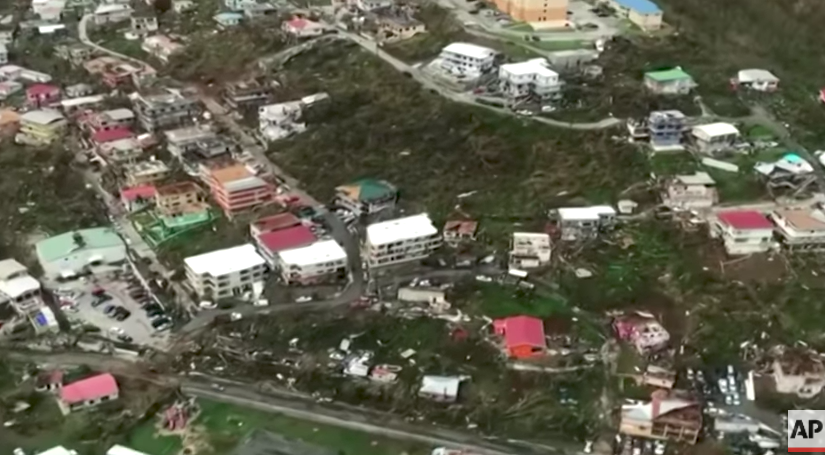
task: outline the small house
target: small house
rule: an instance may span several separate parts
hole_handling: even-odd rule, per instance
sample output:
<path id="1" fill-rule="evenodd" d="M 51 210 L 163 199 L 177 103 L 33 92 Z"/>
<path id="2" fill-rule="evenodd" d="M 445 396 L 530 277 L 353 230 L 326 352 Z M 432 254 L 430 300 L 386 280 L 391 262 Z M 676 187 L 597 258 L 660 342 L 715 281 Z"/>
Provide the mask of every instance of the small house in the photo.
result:
<path id="1" fill-rule="evenodd" d="M 691 133 L 697 150 L 703 153 L 712 154 L 732 149 L 739 140 L 740 134 L 737 128 L 733 125 L 728 123 L 719 122 L 715 123 L 695 126 Z"/>
<path id="2" fill-rule="evenodd" d="M 324 32 L 324 27 L 322 24 L 300 17 L 295 17 L 291 19 L 283 22 L 281 27 L 284 32 L 292 36 L 299 38 L 306 38 L 319 36 Z"/>
<path id="3" fill-rule="evenodd" d="M 92 86 L 88 84 L 82 83 L 71 85 L 66 87 L 65 91 L 67 98 L 74 98 L 87 96 L 92 94 L 94 90 Z"/>
<path id="4" fill-rule="evenodd" d="M 119 389 L 115 379 L 110 373 L 105 373 L 65 385 L 60 391 L 58 400 L 58 404 L 64 414 L 83 409 L 100 405 L 101 404 L 118 399 L 119 395 Z"/>
<path id="5" fill-rule="evenodd" d="M 776 225 L 776 233 L 783 246 L 792 251 L 825 251 L 825 212 L 821 204 L 813 207 L 785 208 L 776 208 L 769 216 Z"/>
<path id="6" fill-rule="evenodd" d="M 510 267 L 518 269 L 527 269 L 540 267 L 550 262 L 551 256 L 551 242 L 550 235 L 546 233 L 531 233 L 517 232 L 512 234 L 512 243 L 509 258 Z"/>
<path id="7" fill-rule="evenodd" d="M 148 184 L 139 186 L 124 188 L 120 190 L 121 202 L 128 212 L 132 212 L 140 210 L 146 207 L 152 203 L 157 193 L 155 186 Z"/>
<path id="8" fill-rule="evenodd" d="M 725 249 L 729 255 L 744 255 L 766 252 L 774 247 L 775 243 L 773 239 L 774 227 L 773 223 L 762 213 L 754 210 L 733 210 L 718 212 L 716 221 L 711 225 L 711 237 L 722 238 Z"/>
<path id="9" fill-rule="evenodd" d="M 467 220 L 450 220 L 445 223 L 443 231 L 444 242 L 454 245 L 464 241 L 474 241 L 476 237 L 476 233 L 478 228 L 478 222 Z"/>
<path id="10" fill-rule="evenodd" d="M 56 86 L 48 84 L 34 84 L 26 89 L 26 100 L 29 105 L 36 108 L 48 106 L 60 100 L 61 94 L 60 88 Z"/>
<path id="11" fill-rule="evenodd" d="M 770 92 L 777 90 L 779 85 L 779 78 L 769 71 L 762 69 L 746 69 L 738 72 L 735 82 L 737 86 L 757 91 Z"/>
<path id="12" fill-rule="evenodd" d="M 113 3 L 102 3 L 94 10 L 94 16 L 95 24 L 99 25 L 103 25 L 125 21 L 129 19 L 133 14 L 133 10 L 129 5 Z"/>
<path id="13" fill-rule="evenodd" d="M 388 181 L 366 178 L 335 188 L 335 203 L 345 208 L 351 212 L 356 216 L 371 215 L 395 207 L 399 194 L 398 189 Z"/>
<path id="14" fill-rule="evenodd" d="M 649 0 L 609 0 L 608 3 L 616 12 L 619 17 L 627 19 L 644 31 L 655 31 L 661 29 L 663 18 L 663 12 L 657 5 Z"/>
<path id="15" fill-rule="evenodd" d="M 679 175 L 675 176 L 666 183 L 665 189 L 662 195 L 663 204 L 671 209 L 686 210 L 704 209 L 709 208 L 718 203 L 719 199 L 715 181 L 705 172 L 697 172 L 691 175 Z"/>
<path id="16" fill-rule="evenodd" d="M 412 17 L 404 11 L 394 11 L 388 8 L 385 14 L 383 9 L 378 18 L 378 30 L 382 38 L 386 41 L 391 42 L 405 40 L 422 33 L 426 33 L 426 27 L 424 23 Z"/>
<path id="17" fill-rule="evenodd" d="M 140 36 L 149 34 L 158 30 L 158 22 L 156 16 L 143 16 L 141 17 L 131 17 L 131 32 L 135 35 Z"/>
<path id="18" fill-rule="evenodd" d="M 558 222 L 561 233 L 561 240 L 566 241 L 570 241 L 583 240 L 597 237 L 599 233 L 614 227 L 616 220 L 616 210 L 610 206 L 602 205 L 600 206 L 578 207 L 560 208 L 556 210 L 557 214 Z"/>
<path id="19" fill-rule="evenodd" d="M 419 390 L 419 396 L 430 399 L 437 402 L 450 403 L 457 401 L 459 392 L 460 384 L 466 378 L 459 376 L 441 376 L 427 375 L 422 378 L 421 386 Z"/>
<path id="20" fill-rule="evenodd" d="M 547 350 L 544 327 L 542 320 L 534 317 L 522 316 L 517 316 L 494 320 L 493 325 L 495 334 L 504 338 L 504 347 L 509 357 L 520 359 L 528 358 L 545 355 Z"/>
<path id="21" fill-rule="evenodd" d="M 702 413 L 701 404 L 687 393 L 680 391 L 658 390 L 652 394 L 651 401 L 622 405 L 619 432 L 627 436 L 649 439 L 667 440 L 690 444 L 695 444 L 702 429 Z"/>
<path id="22" fill-rule="evenodd" d="M 645 73 L 644 78 L 644 84 L 647 89 L 656 94 L 665 95 L 686 95 L 697 86 L 693 78 L 687 73 L 679 67 L 673 69 L 658 71 L 653 71 Z"/>

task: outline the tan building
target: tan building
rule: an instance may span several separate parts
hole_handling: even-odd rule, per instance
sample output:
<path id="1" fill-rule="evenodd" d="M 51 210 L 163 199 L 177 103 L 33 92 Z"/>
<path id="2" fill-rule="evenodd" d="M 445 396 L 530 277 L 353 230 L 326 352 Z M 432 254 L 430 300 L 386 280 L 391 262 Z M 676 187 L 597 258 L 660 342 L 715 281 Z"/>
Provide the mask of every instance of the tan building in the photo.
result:
<path id="1" fill-rule="evenodd" d="M 514 20 L 519 21 L 527 22 L 535 28 L 547 28 L 564 27 L 567 23 L 568 0 L 495 0 L 496 7 L 503 12 L 511 16 Z"/>
<path id="2" fill-rule="evenodd" d="M 166 216 L 176 216 L 187 213 L 202 211 L 206 205 L 200 199 L 200 189 L 194 182 L 181 182 L 159 187 L 156 191 L 156 207 L 158 212 Z"/>
<path id="3" fill-rule="evenodd" d="M 411 17 L 401 14 L 397 15 L 389 15 L 381 16 L 378 20 L 378 31 L 385 41 L 391 42 L 405 40 L 410 38 L 420 33 L 426 32 L 426 28 L 425 24 Z"/>
<path id="4" fill-rule="evenodd" d="M 684 392 L 660 390 L 653 393 L 651 402 L 625 405 L 622 408 L 619 432 L 626 435 L 649 439 L 656 439 L 695 444 L 702 427 L 702 412 L 700 403 L 687 396 Z"/>

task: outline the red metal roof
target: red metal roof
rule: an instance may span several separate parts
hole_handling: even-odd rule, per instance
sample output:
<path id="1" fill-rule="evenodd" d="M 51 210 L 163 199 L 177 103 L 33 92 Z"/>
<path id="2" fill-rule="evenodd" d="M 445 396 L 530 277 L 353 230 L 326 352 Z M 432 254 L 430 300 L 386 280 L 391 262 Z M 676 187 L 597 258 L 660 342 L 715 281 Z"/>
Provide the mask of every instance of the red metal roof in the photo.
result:
<path id="1" fill-rule="evenodd" d="M 68 404 L 73 404 L 91 400 L 95 400 L 118 393 L 118 386 L 114 377 L 110 373 L 105 373 L 78 381 L 65 386 L 60 390 L 60 397 L 62 401 Z"/>
<path id="2" fill-rule="evenodd" d="M 143 185 L 139 186 L 126 188 L 121 189 L 120 193 L 122 198 L 129 201 L 133 201 L 139 198 L 146 199 L 153 198 L 156 194 L 156 188 L 152 185 Z"/>
<path id="3" fill-rule="evenodd" d="M 130 128 L 126 127 L 120 127 L 109 130 L 96 131 L 92 136 L 93 141 L 99 144 L 110 142 L 114 141 L 133 137 L 134 135 Z"/>
<path id="4" fill-rule="evenodd" d="M 308 245 L 317 239 L 310 229 L 302 225 L 289 228 L 263 234 L 258 237 L 259 243 L 272 253 L 275 253 L 289 249 L 296 248 Z"/>
<path id="5" fill-rule="evenodd" d="M 282 213 L 259 219 L 253 222 L 253 226 L 260 231 L 265 233 L 280 230 L 298 225 L 300 221 L 296 216 L 290 213 Z"/>
<path id="6" fill-rule="evenodd" d="M 305 28 L 308 24 L 309 26 L 309 21 L 303 18 L 302 18 L 297 17 L 292 19 L 287 22 L 288 26 L 299 30 Z"/>
<path id="7" fill-rule="evenodd" d="M 764 214 L 757 211 L 750 210 L 744 210 L 740 211 L 728 211 L 719 213 L 718 216 L 719 221 L 737 230 L 760 229 L 772 229 L 773 225 Z"/>
<path id="8" fill-rule="evenodd" d="M 38 96 L 50 94 L 55 93 L 60 91 L 59 87 L 53 85 L 47 84 L 37 83 L 39 84 L 34 84 L 26 89 L 27 96 Z"/>
<path id="9" fill-rule="evenodd" d="M 505 338 L 505 342 L 508 348 L 525 345 L 533 347 L 545 347 L 546 345 L 543 322 L 538 318 L 526 316 L 515 316 L 496 320 L 494 323 L 498 330 L 503 329 Z"/>

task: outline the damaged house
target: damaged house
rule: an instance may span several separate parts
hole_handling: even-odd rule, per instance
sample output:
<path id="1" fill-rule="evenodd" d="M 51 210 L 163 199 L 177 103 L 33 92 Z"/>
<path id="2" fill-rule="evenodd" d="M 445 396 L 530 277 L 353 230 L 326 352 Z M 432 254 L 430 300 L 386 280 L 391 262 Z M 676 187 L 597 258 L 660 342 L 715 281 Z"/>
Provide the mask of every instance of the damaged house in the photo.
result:
<path id="1" fill-rule="evenodd" d="M 511 267 L 519 269 L 527 269 L 540 267 L 550 262 L 551 254 L 551 242 L 549 234 L 543 233 L 533 233 L 513 232 L 509 263 Z"/>
<path id="2" fill-rule="evenodd" d="M 613 207 L 607 206 L 592 206 L 586 207 L 560 208 L 556 210 L 556 216 L 561 233 L 561 240 L 566 241 L 584 240 L 597 237 L 599 233 L 609 229 L 615 225 L 616 219 L 616 211 Z"/>
<path id="3" fill-rule="evenodd" d="M 784 247 L 793 251 L 825 251 L 825 211 L 820 203 L 813 207 L 803 208 L 776 208 L 768 217 L 775 223 L 777 236 Z"/>
<path id="4" fill-rule="evenodd" d="M 612 325 L 617 337 L 621 340 L 631 343 L 636 348 L 639 353 L 647 353 L 659 350 L 667 346 L 670 338 L 669 334 L 653 315 L 646 312 L 638 311 L 628 315 L 623 315 L 615 318 Z"/>
<path id="5" fill-rule="evenodd" d="M 651 439 L 667 440 L 680 443 L 695 444 L 702 429 L 702 413 L 701 404 L 684 392 L 659 390 L 652 394 L 651 401 L 642 403 L 630 404 L 622 406 L 619 433 L 630 436 Z"/>
<path id="6" fill-rule="evenodd" d="M 780 349 L 773 363 L 773 372 L 772 376 L 776 385 L 776 392 L 784 394 L 793 394 L 806 399 L 811 398 L 819 394 L 825 386 L 825 366 L 817 353 L 812 351 L 795 348 Z"/>
<path id="7" fill-rule="evenodd" d="M 675 210 L 690 210 L 710 208 L 719 202 L 719 197 L 715 182 L 707 172 L 697 172 L 691 175 L 677 175 L 666 182 L 662 197 L 663 205 Z"/>
<path id="8" fill-rule="evenodd" d="M 785 188 L 798 192 L 804 189 L 816 181 L 814 173 L 814 167 L 807 161 L 796 154 L 792 153 L 788 153 L 778 160 L 771 163 L 757 163 L 754 168 L 756 172 L 765 182 L 768 187 L 772 189 Z"/>

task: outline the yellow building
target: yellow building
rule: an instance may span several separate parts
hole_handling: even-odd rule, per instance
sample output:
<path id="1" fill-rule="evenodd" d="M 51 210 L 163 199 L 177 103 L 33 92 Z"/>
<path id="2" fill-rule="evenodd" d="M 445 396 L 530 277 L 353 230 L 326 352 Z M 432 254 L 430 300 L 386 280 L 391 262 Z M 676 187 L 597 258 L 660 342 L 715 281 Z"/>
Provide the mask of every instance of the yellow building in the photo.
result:
<path id="1" fill-rule="evenodd" d="M 567 23 L 568 0 L 495 0 L 496 7 L 503 12 L 509 15 L 513 20 L 518 21 L 526 22 L 535 28 L 553 28 L 564 27 Z"/>
<path id="2" fill-rule="evenodd" d="M 157 211 L 165 216 L 176 216 L 184 214 L 202 211 L 206 208 L 206 204 L 200 200 L 200 188 L 193 182 L 181 182 L 163 186 L 157 188 L 156 195 L 156 203 Z"/>
<path id="3" fill-rule="evenodd" d="M 20 130 L 16 137 L 16 142 L 25 144 L 36 145 L 47 145 L 58 139 L 62 134 L 67 124 L 66 119 L 57 111 L 48 109 L 30 111 L 24 114 L 20 118 Z"/>

